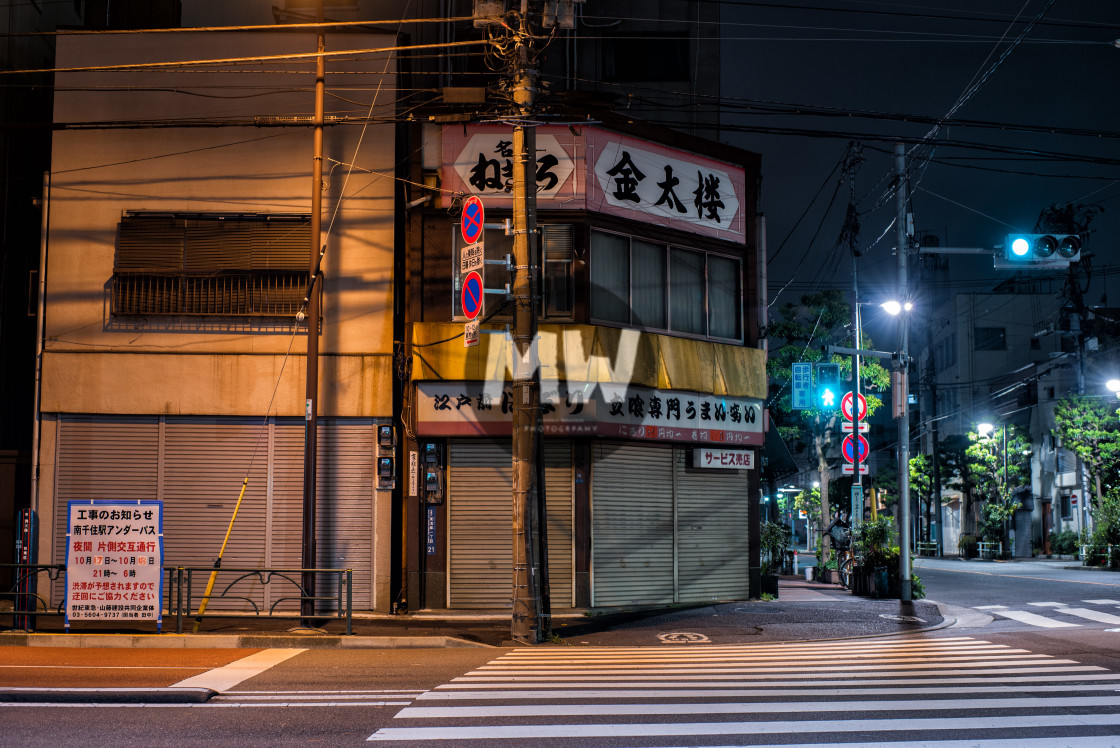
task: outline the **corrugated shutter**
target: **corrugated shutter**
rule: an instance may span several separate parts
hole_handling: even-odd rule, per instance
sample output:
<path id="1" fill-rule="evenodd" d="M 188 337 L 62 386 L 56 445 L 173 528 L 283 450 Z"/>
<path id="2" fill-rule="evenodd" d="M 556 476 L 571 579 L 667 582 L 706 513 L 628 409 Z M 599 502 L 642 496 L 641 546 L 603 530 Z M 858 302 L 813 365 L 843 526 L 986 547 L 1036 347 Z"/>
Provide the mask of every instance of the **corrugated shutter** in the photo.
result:
<path id="1" fill-rule="evenodd" d="M 449 443 L 448 479 L 449 577 L 449 608 L 511 608 L 512 566 L 512 446 L 507 440 L 454 440 Z"/>
<path id="2" fill-rule="evenodd" d="M 672 447 L 658 445 L 599 443 L 593 443 L 592 500 L 593 557 L 592 606 L 610 606 L 673 602 L 673 478 Z"/>
<path id="3" fill-rule="evenodd" d="M 54 543 L 52 563 L 65 565 L 67 510 L 69 500 L 112 499 L 158 499 L 159 439 L 159 423 L 157 418 L 102 418 L 68 417 L 59 421 L 57 470 L 56 474 Z M 64 580 L 60 577 L 52 586 L 52 601 L 62 601 L 64 593 Z"/>
<path id="4" fill-rule="evenodd" d="M 511 608 L 512 567 L 512 447 L 510 442 L 459 440 L 450 443 L 448 504 L 449 530 L 450 608 Z M 553 608 L 572 607 L 574 594 L 573 515 L 573 492 L 570 441 L 544 440 L 545 485 L 548 521 L 548 549 L 551 601 Z"/>
<path id="5" fill-rule="evenodd" d="M 571 443 L 566 440 L 555 441 L 546 439 L 544 443 L 545 481 L 547 516 L 548 568 L 552 608 L 571 608 L 574 604 L 574 569 L 573 526 L 574 516 Z"/>
<path id="6" fill-rule="evenodd" d="M 249 482 L 223 558 L 222 568 L 300 568 L 302 564 L 302 494 L 304 421 L 284 418 L 265 425 L 263 419 L 202 418 L 167 418 L 162 431 L 163 473 L 160 469 L 161 431 L 158 418 L 83 418 L 66 416 L 60 420 L 56 512 L 55 563 L 65 562 L 66 502 L 75 498 L 164 499 L 165 564 L 210 568 L 218 554 L 250 462 Z M 353 604 L 356 609 L 372 608 L 373 498 L 373 420 L 322 421 L 319 431 L 316 539 L 319 568 L 353 568 Z M 278 604 L 280 610 L 298 610 L 298 591 L 278 578 L 263 587 L 253 577 L 239 583 L 230 593 L 247 599 L 210 601 L 210 610 L 247 609 Z M 192 605 L 197 605 L 204 590 L 208 574 L 195 571 Z M 337 591 L 336 579 L 323 579 L 316 594 L 333 596 Z M 232 580 L 227 574 L 219 577 L 219 589 Z M 61 598 L 61 582 L 54 591 Z"/>
<path id="7" fill-rule="evenodd" d="M 746 471 L 697 469 L 691 467 L 691 449 L 681 448 L 676 451 L 678 602 L 689 602 L 715 600 L 746 599 L 749 594 L 748 559 L 748 517 L 747 510 L 748 480 Z"/>

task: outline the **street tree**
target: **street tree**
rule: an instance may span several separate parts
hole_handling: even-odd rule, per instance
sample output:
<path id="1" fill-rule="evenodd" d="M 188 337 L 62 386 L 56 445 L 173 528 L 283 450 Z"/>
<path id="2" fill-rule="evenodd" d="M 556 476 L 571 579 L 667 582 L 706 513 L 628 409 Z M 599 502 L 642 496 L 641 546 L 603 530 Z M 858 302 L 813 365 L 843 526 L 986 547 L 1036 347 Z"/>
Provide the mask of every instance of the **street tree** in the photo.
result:
<path id="1" fill-rule="evenodd" d="M 1006 424 L 986 435 L 971 431 L 968 435 L 969 443 L 964 453 L 966 473 L 980 502 L 974 505 L 979 509 L 979 515 L 973 518 L 981 536 L 988 540 L 1000 540 L 1006 544 L 1008 523 L 1019 505 L 1018 490 L 1029 485 L 1030 477 L 1029 461 L 1025 457 L 1030 451 L 1030 440 L 1017 426 Z"/>
<path id="2" fill-rule="evenodd" d="M 839 410 L 793 410 L 789 385 L 792 378 L 792 364 L 800 362 L 821 362 L 822 347 L 828 345 L 854 345 L 851 322 L 851 309 L 842 291 L 830 290 L 802 296 L 797 303 L 787 303 L 772 315 L 772 323 L 767 330 L 770 348 L 767 366 L 770 384 L 769 410 L 780 434 L 795 455 L 802 455 L 809 467 L 818 473 L 821 525 L 831 512 L 828 503 L 830 470 L 838 463 L 843 438 L 842 417 Z M 883 401 L 875 394 L 889 387 L 890 373 L 875 361 L 861 362 L 860 373 L 861 392 L 866 396 L 869 415 L 879 408 Z M 843 379 L 852 380 L 850 357 L 832 356 L 831 361 L 840 364 Z M 825 537 L 822 551 L 824 562 L 830 558 L 830 548 Z M 869 338 L 862 336 L 861 345 L 865 348 L 872 347 Z"/>
<path id="3" fill-rule="evenodd" d="M 1061 442 L 1062 446 L 1075 452 L 1086 465 L 1094 485 L 1094 509 L 1099 509 L 1103 505 L 1106 494 L 1113 488 L 1120 489 L 1120 424 L 1115 404 L 1098 398 L 1083 396 L 1073 396 L 1057 401 L 1054 412 L 1055 432 Z"/>

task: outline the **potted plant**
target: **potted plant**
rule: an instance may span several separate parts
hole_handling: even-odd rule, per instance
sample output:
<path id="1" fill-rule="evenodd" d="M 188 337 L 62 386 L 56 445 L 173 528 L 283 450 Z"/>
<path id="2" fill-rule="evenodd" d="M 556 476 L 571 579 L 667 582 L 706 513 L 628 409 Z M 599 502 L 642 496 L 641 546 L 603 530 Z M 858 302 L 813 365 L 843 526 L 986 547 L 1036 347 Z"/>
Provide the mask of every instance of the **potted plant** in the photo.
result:
<path id="1" fill-rule="evenodd" d="M 879 598 L 888 596 L 890 561 L 892 550 L 891 542 L 894 532 L 894 524 L 892 516 L 881 515 L 874 518 L 866 520 L 857 527 L 853 535 L 856 553 L 862 558 L 861 573 L 869 574 L 875 589 L 867 590 Z M 897 550 L 894 556 L 897 567 Z"/>
<path id="2" fill-rule="evenodd" d="M 778 596 L 778 574 L 786 558 L 786 554 L 792 543 L 792 530 L 786 525 L 772 522 L 768 522 L 761 525 L 760 538 L 761 551 L 763 555 L 762 566 L 762 583 L 761 593 Z"/>

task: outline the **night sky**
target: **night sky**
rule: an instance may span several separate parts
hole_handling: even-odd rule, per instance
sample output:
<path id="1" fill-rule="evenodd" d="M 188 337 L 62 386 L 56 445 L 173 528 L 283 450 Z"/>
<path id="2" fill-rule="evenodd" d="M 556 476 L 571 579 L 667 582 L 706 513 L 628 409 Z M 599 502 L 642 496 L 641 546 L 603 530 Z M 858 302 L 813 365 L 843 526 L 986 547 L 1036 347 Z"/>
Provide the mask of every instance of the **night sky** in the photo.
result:
<path id="1" fill-rule="evenodd" d="M 1041 209 L 1058 202 L 1100 206 L 1086 251 L 1091 252 L 1094 281 L 1085 303 L 1120 305 L 1120 260 L 1116 253 L 1120 212 L 1120 50 L 1112 42 L 1120 37 L 1120 4 L 1109 0 L 990 0 L 984 3 L 937 0 L 894 2 L 724 2 L 724 140 L 763 155 L 763 209 L 767 215 L 771 296 L 793 279 L 777 302 L 784 303 L 809 290 L 851 286 L 851 255 L 836 246 L 850 195 L 847 182 L 836 191 L 840 171 L 825 179 L 844 156 L 850 140 L 862 142 L 864 162 L 855 175 L 855 194 L 861 222 L 861 295 L 868 300 L 895 295 L 894 229 L 886 230 L 896 210 L 887 179 L 892 168 L 892 137 L 920 138 L 934 131 L 931 124 L 900 121 L 902 114 L 937 119 L 954 112 L 923 146 L 908 145 L 915 229 L 937 234 L 943 246 L 995 247 L 1009 230 L 1032 231 Z M 990 258 L 950 257 L 954 290 L 986 291 L 1011 272 L 993 270 Z M 835 109 L 836 116 L 745 111 L 745 106 L 765 102 Z M 954 124 L 954 120 L 1090 131 L 1093 136 L 1062 132 L 1028 132 Z M 1015 41 L 1047 5 L 1045 14 L 1017 45 Z M 760 127 L 809 133 L 751 132 Z M 998 152 L 1004 147 L 1028 149 L 1023 155 Z M 979 81 L 969 98 L 953 110 L 960 97 Z M 882 114 L 883 120 L 859 115 L 860 111 Z"/>

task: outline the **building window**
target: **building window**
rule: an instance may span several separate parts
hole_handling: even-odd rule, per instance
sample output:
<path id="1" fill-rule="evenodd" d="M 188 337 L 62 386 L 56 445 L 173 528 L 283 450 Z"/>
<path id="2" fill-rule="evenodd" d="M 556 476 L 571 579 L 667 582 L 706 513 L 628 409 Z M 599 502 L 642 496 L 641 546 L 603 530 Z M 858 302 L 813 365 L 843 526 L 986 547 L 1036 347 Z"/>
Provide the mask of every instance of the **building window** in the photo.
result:
<path id="1" fill-rule="evenodd" d="M 993 351 L 1002 350 L 1006 350 L 1007 346 L 1006 341 L 1006 329 L 1001 327 L 974 327 L 974 350 L 989 350 Z"/>
<path id="2" fill-rule="evenodd" d="M 121 220 L 111 288 L 111 307 L 113 315 L 190 315 L 295 317 L 302 307 L 309 275 L 310 217 L 306 215 L 272 215 L 128 213 Z"/>
<path id="3" fill-rule="evenodd" d="M 934 364 L 937 371 L 940 372 L 956 364 L 956 333 L 952 332 L 939 340 L 934 346 Z"/>
<path id="4" fill-rule="evenodd" d="M 569 224 L 545 224 L 540 226 L 543 277 L 541 291 L 543 297 L 538 316 L 547 319 L 571 319 L 574 301 L 573 265 L 574 261 L 574 227 Z M 494 291 L 503 290 L 507 283 L 512 284 L 512 277 L 505 265 L 506 258 L 512 259 L 514 250 L 513 238 L 502 229 L 484 229 L 482 243 L 486 264 L 480 271 L 487 289 Z M 458 226 L 454 228 L 456 252 L 460 253 L 455 259 L 453 270 L 452 318 L 462 318 L 462 290 L 461 253 L 465 246 Z M 491 317 L 502 304 L 500 294 L 487 294 L 484 304 L 485 317 Z"/>
<path id="5" fill-rule="evenodd" d="M 1069 521 L 1072 517 L 1072 513 L 1071 496 L 1068 494 L 1062 494 L 1060 498 L 1060 517 L 1062 521 Z"/>
<path id="6" fill-rule="evenodd" d="M 742 341 L 742 311 L 741 261 L 737 258 L 696 250 L 670 246 L 610 233 L 594 231 L 591 238 L 591 315 L 593 320 L 723 340 Z"/>

